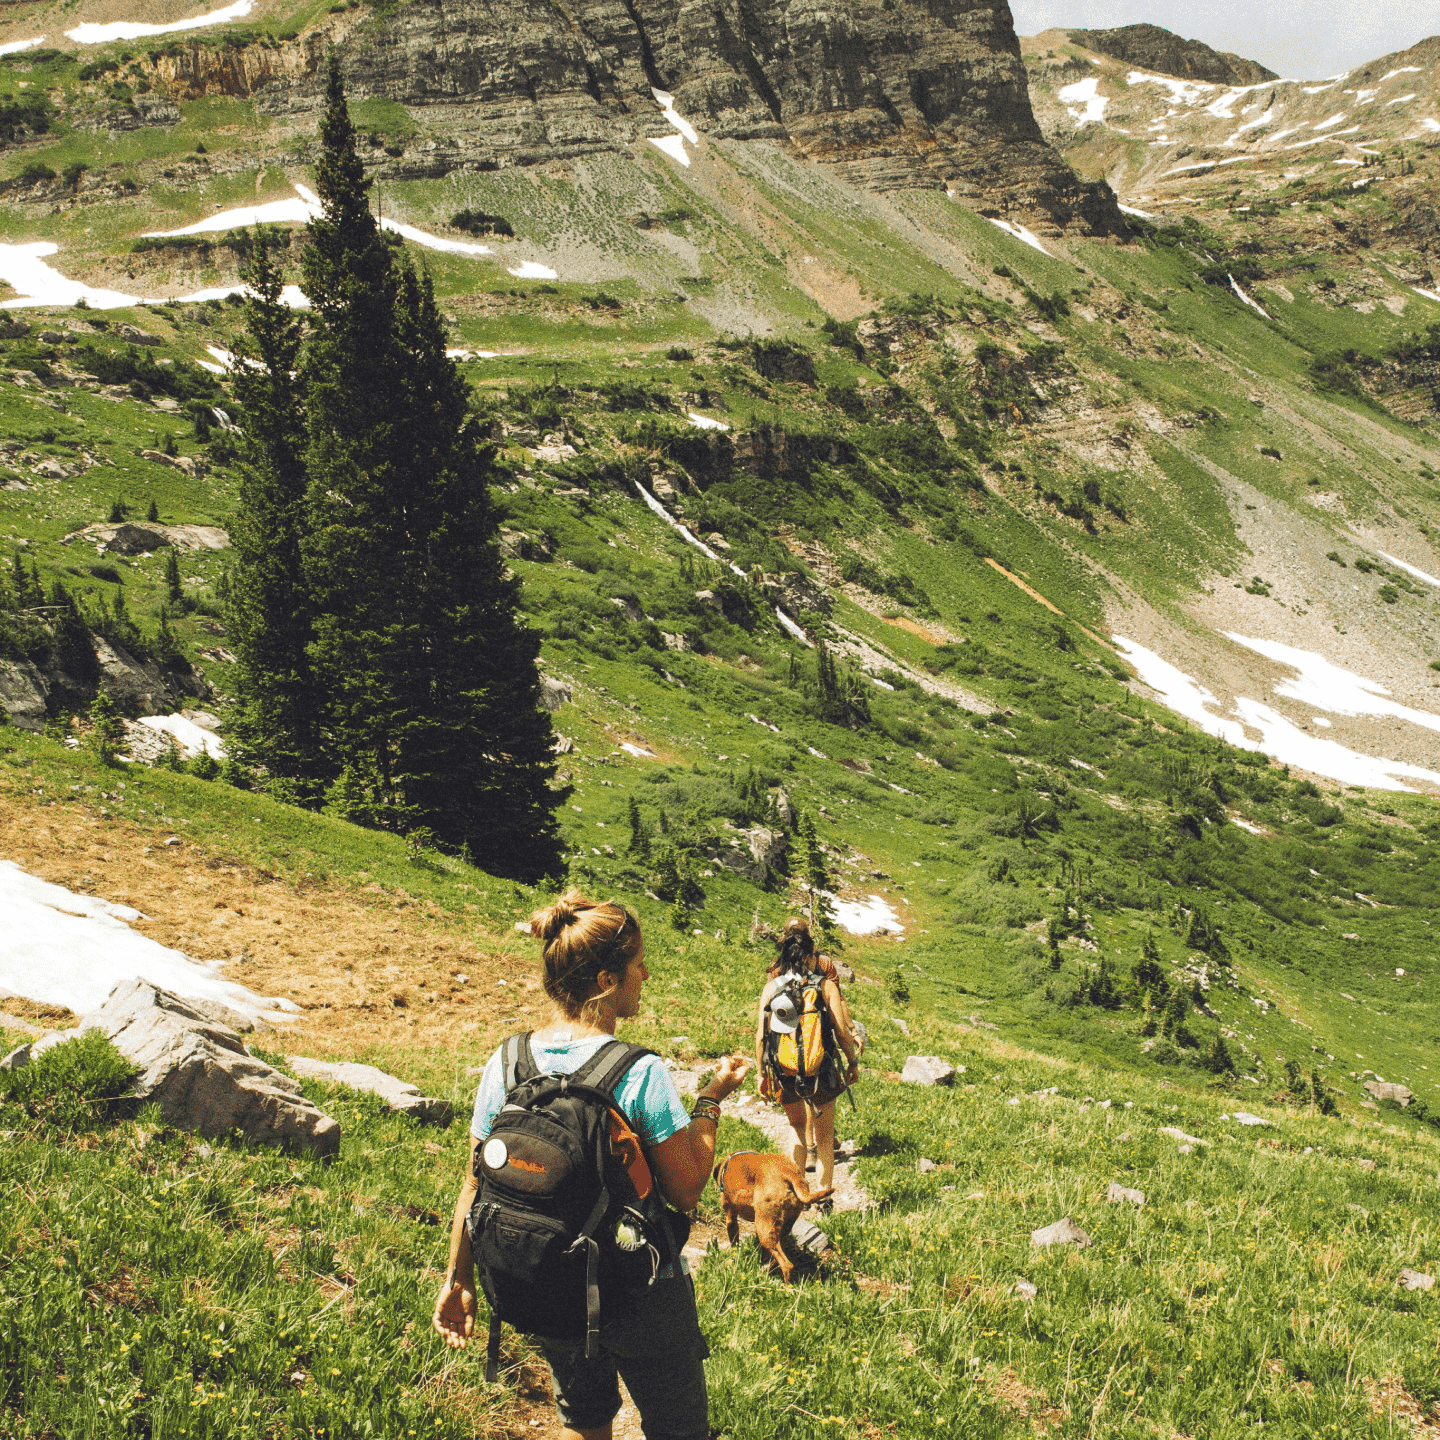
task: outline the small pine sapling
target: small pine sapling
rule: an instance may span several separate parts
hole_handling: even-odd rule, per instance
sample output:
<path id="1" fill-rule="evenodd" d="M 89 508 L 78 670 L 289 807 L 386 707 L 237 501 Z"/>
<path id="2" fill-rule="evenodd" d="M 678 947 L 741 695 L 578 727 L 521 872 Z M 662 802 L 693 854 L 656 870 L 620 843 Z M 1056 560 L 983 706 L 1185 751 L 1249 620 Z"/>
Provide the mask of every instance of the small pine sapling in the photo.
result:
<path id="1" fill-rule="evenodd" d="M 87 739 L 90 748 L 103 765 L 112 765 L 124 736 L 124 729 L 120 714 L 112 698 L 102 689 L 97 694 L 89 708 L 88 714 L 91 726 Z"/>
<path id="2" fill-rule="evenodd" d="M 146 517 L 147 521 L 153 523 L 159 521 L 159 516 L 157 503 L 154 498 L 151 498 L 147 510 Z"/>
<path id="3" fill-rule="evenodd" d="M 168 551 L 165 564 L 164 575 L 164 581 L 166 586 L 167 598 L 170 602 L 179 602 L 183 597 L 183 593 L 177 553 L 173 546 Z"/>

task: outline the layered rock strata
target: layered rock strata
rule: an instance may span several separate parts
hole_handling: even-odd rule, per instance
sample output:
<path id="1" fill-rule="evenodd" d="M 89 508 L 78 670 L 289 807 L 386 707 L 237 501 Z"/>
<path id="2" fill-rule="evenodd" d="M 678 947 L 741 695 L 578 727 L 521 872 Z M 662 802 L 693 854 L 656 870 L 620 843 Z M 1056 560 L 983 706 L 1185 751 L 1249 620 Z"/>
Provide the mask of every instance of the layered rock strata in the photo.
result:
<path id="1" fill-rule="evenodd" d="M 653 93 L 674 95 L 675 108 L 701 132 L 722 140 L 776 139 L 874 192 L 940 187 L 976 208 L 1031 216 L 1042 226 L 1120 235 L 1125 226 L 1107 186 L 1080 181 L 1045 142 L 1031 112 L 1026 77 L 1007 4 L 985 0 L 865 0 L 829 10 L 791 0 L 727 0 L 704 6 L 681 0 L 586 0 L 564 7 L 552 0 L 414 0 L 389 21 L 356 28 L 339 38 L 351 97 L 383 96 L 407 106 L 433 137 L 394 154 L 374 138 L 375 159 L 390 177 L 409 178 L 573 158 L 674 134 Z M 259 108 L 274 115 L 307 116 L 319 104 L 324 46 L 317 31 L 286 44 L 230 50 L 198 44 L 172 46 L 154 61 L 156 81 L 177 99 L 212 93 L 255 95 Z"/>

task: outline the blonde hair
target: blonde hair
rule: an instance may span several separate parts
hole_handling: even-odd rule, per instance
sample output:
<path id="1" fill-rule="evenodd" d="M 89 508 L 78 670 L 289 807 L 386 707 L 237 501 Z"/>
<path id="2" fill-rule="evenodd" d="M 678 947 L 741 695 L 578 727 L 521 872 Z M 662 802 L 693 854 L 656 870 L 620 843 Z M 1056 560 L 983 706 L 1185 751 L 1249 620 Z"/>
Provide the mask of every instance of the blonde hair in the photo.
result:
<path id="1" fill-rule="evenodd" d="M 616 902 L 596 902 L 572 887 L 549 907 L 530 915 L 531 934 L 543 943 L 543 989 L 569 1020 L 591 1019 L 605 996 L 593 994 L 602 970 L 623 975 L 639 950 L 642 935 L 636 914 Z"/>

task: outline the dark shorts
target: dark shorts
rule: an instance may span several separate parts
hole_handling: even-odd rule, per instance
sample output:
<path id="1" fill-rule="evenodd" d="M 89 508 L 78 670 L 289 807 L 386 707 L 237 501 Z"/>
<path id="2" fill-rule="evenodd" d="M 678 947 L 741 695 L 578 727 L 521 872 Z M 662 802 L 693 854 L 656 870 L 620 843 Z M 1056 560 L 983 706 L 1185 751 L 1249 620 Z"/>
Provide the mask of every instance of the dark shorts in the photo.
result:
<path id="1" fill-rule="evenodd" d="M 790 1082 L 782 1082 L 780 1089 L 780 1100 L 783 1105 L 790 1105 L 805 1100 L 817 1109 L 823 1110 L 835 1102 L 845 1087 L 831 1088 L 822 1083 L 815 1093 L 808 1095 L 801 1095 Z"/>
<path id="2" fill-rule="evenodd" d="M 657 1282 L 634 1312 L 602 1328 L 598 1355 L 587 1361 L 581 1346 L 543 1340 L 538 1343 L 550 1367 L 553 1392 L 560 1420 L 575 1430 L 592 1430 L 608 1424 L 622 1407 L 617 1378 L 622 1378 L 641 1416 L 645 1440 L 709 1440 L 708 1411 L 703 1363 L 709 1352 L 699 1328 L 692 1279 L 685 1275 Z"/>
<path id="3" fill-rule="evenodd" d="M 845 1088 L 842 1077 L 833 1061 L 826 1058 L 817 1076 L 800 1087 L 796 1081 L 780 1076 L 780 1102 L 790 1106 L 804 1099 L 817 1109 L 824 1109 L 836 1101 Z"/>

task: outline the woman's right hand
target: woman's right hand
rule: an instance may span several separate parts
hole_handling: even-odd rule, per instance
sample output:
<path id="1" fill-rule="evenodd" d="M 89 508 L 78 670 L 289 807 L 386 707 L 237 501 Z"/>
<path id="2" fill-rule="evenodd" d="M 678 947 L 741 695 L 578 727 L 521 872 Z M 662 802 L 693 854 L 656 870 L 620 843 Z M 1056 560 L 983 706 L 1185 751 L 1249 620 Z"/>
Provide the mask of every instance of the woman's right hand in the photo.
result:
<path id="1" fill-rule="evenodd" d="M 449 1347 L 462 1350 L 473 1335 L 477 1312 L 476 1295 L 457 1281 L 447 1280 L 442 1287 L 432 1320 L 433 1327 Z"/>

